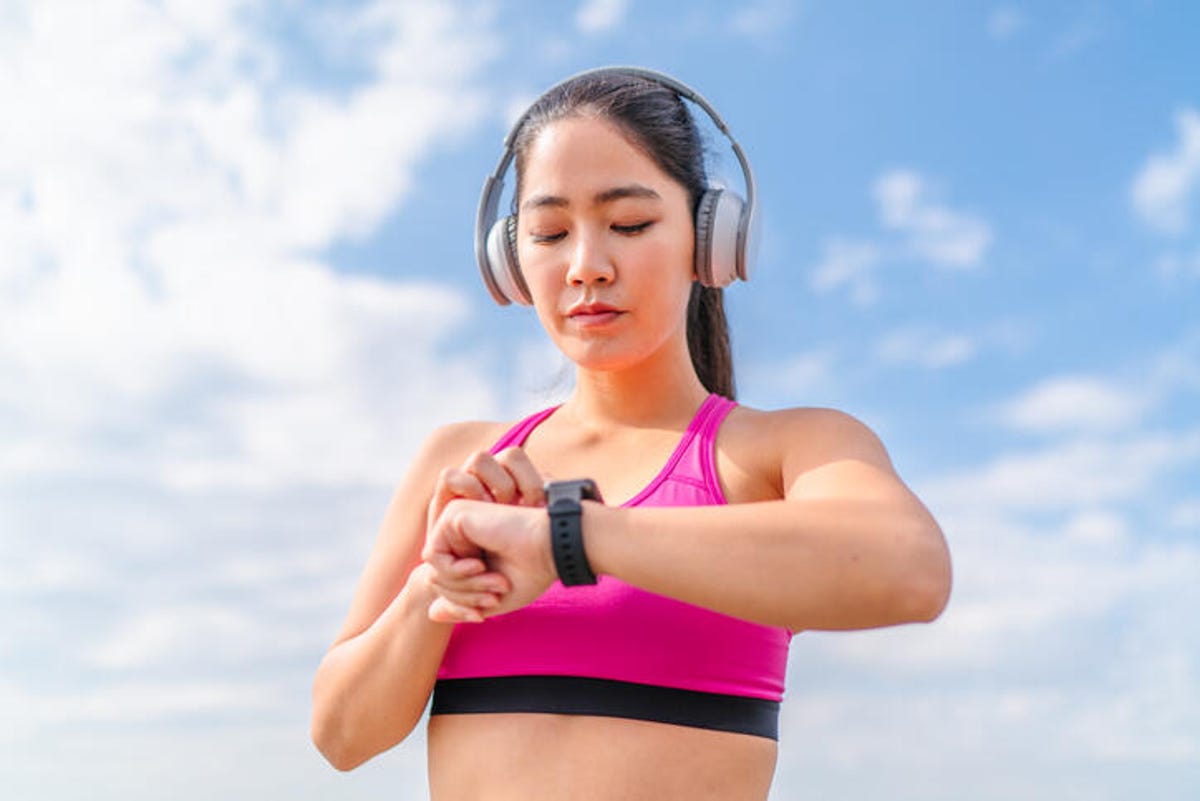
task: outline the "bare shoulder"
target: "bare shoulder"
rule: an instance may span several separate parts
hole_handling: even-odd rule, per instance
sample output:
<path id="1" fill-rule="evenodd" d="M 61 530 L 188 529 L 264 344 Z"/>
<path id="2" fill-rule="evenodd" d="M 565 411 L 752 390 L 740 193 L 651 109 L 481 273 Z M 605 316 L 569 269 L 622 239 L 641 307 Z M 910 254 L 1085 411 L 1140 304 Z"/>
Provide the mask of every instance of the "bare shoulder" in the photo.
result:
<path id="1" fill-rule="evenodd" d="M 836 409 L 821 407 L 797 407 L 766 411 L 739 404 L 730 414 L 722 427 L 719 445 L 727 449 L 732 460 L 771 484 L 780 495 L 802 474 L 832 463 L 851 460 L 865 463 L 889 473 L 893 472 L 892 463 L 882 442 L 872 429 L 853 415 Z"/>
<path id="2" fill-rule="evenodd" d="M 427 503 L 430 498 L 439 475 L 444 469 L 460 466 L 478 451 L 486 451 L 513 426 L 513 422 L 476 421 L 461 421 L 442 425 L 434 429 L 427 437 L 416 453 L 404 478 L 397 487 L 393 505 L 399 499 L 410 506 L 415 496 Z"/>
<path id="3" fill-rule="evenodd" d="M 427 438 L 414 461 L 414 465 L 423 464 L 432 469 L 435 473 L 443 467 L 460 464 L 471 454 L 480 450 L 486 450 L 510 428 L 514 423 L 486 421 L 465 421 L 445 424 L 434 429 Z"/>

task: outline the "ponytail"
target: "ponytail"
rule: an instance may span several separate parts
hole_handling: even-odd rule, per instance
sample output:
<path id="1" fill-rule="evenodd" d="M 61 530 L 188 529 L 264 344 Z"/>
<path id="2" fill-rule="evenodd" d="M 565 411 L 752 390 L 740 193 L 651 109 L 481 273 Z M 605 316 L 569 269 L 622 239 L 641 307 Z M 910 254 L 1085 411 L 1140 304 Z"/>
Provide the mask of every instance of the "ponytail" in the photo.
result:
<path id="1" fill-rule="evenodd" d="M 732 400 L 736 399 L 729 331 L 723 303 L 723 291 L 718 288 L 706 287 L 695 281 L 692 287 L 688 305 L 686 331 L 690 357 L 694 368 L 702 384 L 707 390 Z"/>

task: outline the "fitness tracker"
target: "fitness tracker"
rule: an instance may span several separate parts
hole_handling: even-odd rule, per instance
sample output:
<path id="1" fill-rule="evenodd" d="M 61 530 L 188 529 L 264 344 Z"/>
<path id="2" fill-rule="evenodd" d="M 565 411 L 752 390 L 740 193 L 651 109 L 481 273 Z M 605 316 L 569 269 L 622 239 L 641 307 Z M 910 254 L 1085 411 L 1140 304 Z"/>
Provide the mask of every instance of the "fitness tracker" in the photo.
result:
<path id="1" fill-rule="evenodd" d="M 582 508 L 581 501 L 585 499 L 603 502 L 595 482 L 590 479 L 575 480 L 549 482 L 544 486 L 550 523 L 550 532 L 552 553 L 556 569 L 560 579 L 565 586 L 596 584 L 597 579 L 588 562 L 583 544 L 581 520 Z"/>

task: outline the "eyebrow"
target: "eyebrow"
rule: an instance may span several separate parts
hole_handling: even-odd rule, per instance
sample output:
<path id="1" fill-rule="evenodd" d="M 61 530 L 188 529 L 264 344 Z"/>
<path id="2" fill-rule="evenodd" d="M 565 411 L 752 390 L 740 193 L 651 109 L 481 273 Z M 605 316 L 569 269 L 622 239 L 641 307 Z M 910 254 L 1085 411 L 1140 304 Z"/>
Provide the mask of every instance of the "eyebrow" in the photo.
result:
<path id="1" fill-rule="evenodd" d="M 630 198 L 662 199 L 660 195 L 652 188 L 639 184 L 630 184 L 615 187 L 602 191 L 593 196 L 593 205 L 600 205 L 621 199 Z M 531 197 L 520 207 L 524 210 L 547 207 L 569 207 L 569 202 L 565 197 L 544 194 Z"/>

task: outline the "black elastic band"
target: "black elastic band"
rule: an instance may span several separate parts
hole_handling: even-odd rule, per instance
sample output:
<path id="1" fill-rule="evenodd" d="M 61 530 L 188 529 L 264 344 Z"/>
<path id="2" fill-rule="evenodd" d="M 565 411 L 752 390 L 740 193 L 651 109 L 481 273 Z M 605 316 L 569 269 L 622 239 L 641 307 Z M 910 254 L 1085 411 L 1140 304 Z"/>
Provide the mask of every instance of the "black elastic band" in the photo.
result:
<path id="1" fill-rule="evenodd" d="M 779 702 L 766 699 L 705 692 L 614 680 L 567 676 L 503 676 L 438 680 L 434 689 L 431 714 L 450 714 L 520 712 L 592 715 L 646 720 L 778 739 Z"/>

